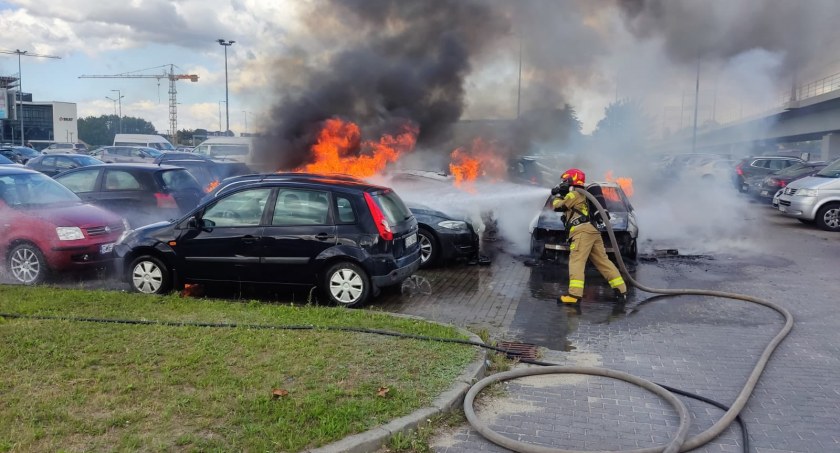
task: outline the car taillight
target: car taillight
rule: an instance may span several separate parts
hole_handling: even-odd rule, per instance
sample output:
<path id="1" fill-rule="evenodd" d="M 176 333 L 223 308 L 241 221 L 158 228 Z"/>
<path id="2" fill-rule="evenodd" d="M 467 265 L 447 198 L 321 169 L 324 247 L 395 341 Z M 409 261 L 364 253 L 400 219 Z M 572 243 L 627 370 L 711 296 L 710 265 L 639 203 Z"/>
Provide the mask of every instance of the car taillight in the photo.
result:
<path id="1" fill-rule="evenodd" d="M 154 193 L 158 208 L 178 208 L 177 203 L 173 196 L 169 194 L 163 193 Z"/>
<path id="2" fill-rule="evenodd" d="M 380 236 L 384 240 L 389 241 L 393 240 L 393 233 L 387 220 L 384 216 L 381 210 L 369 193 L 365 192 L 364 197 Z"/>
<path id="3" fill-rule="evenodd" d="M 786 187 L 786 182 L 783 180 L 777 180 L 777 185 L 782 188 Z"/>
<path id="4" fill-rule="evenodd" d="M 740 176 L 743 176 L 742 164 L 739 163 L 736 167 L 735 169 L 737 174 Z"/>

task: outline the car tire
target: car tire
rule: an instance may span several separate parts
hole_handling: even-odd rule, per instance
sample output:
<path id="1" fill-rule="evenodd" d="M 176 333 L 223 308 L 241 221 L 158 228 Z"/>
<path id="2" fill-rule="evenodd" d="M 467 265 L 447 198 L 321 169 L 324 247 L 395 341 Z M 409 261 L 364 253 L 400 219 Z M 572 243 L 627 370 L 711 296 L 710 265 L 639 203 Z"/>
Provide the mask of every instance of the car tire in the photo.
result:
<path id="1" fill-rule="evenodd" d="M 420 268 L 424 269 L 433 267 L 438 263 L 440 256 L 440 247 L 439 243 L 433 234 L 427 228 L 419 228 L 417 233 L 421 260 Z"/>
<path id="2" fill-rule="evenodd" d="M 323 281 L 323 292 L 328 300 L 337 305 L 350 308 L 360 306 L 366 303 L 371 293 L 371 283 L 366 272 L 359 266 L 351 262 L 342 261 L 333 264 L 329 266 L 324 274 Z"/>
<path id="3" fill-rule="evenodd" d="M 7 268 L 11 277 L 17 282 L 26 285 L 36 285 L 44 282 L 48 278 L 49 270 L 46 260 L 43 254 L 35 245 L 27 243 L 23 243 L 15 246 L 10 250 L 7 256 Z"/>
<path id="4" fill-rule="evenodd" d="M 840 203 L 836 202 L 831 202 L 823 206 L 819 209 L 815 220 L 818 227 L 824 230 L 837 232 L 840 231 Z"/>
<path id="5" fill-rule="evenodd" d="M 137 292 L 147 294 L 165 294 L 171 289 L 172 283 L 172 279 L 171 274 L 166 264 L 156 257 L 149 255 L 143 255 L 133 260 L 129 266 L 127 279 L 132 289 Z"/>

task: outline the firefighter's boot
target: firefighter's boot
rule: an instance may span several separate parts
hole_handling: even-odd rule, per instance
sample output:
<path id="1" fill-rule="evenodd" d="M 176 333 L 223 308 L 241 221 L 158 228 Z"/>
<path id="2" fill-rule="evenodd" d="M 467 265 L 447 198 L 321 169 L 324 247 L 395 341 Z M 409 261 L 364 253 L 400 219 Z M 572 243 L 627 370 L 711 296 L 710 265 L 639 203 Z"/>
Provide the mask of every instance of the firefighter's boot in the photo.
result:
<path id="1" fill-rule="evenodd" d="M 618 289 L 614 289 L 614 300 L 619 303 L 626 303 L 628 299 L 627 292 L 623 292 L 623 293 L 619 290 Z"/>
<path id="2" fill-rule="evenodd" d="M 567 304 L 576 304 L 580 302 L 580 298 L 569 294 L 564 294 L 559 297 L 558 297 L 557 301 L 558 303 Z"/>

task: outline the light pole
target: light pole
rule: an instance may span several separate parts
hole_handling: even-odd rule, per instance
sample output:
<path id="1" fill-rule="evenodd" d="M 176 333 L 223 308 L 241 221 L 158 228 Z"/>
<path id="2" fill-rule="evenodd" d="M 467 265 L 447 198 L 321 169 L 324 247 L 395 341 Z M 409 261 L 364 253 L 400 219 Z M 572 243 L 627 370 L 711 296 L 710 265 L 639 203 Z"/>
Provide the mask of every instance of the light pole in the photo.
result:
<path id="1" fill-rule="evenodd" d="M 105 98 L 112 101 L 114 104 L 114 116 L 117 116 L 117 104 L 118 100 L 116 99 L 114 99 L 108 96 L 105 97 Z"/>
<path id="2" fill-rule="evenodd" d="M 121 99 L 125 97 L 121 94 L 121 90 L 117 89 L 113 89 L 110 91 L 115 92 L 117 92 L 117 98 L 119 102 L 119 133 L 122 133 L 122 120 L 121 103 Z"/>
<path id="3" fill-rule="evenodd" d="M 25 140 L 23 114 L 23 103 L 22 80 L 21 60 L 21 56 L 39 57 L 43 58 L 60 59 L 60 57 L 50 55 L 32 54 L 28 53 L 28 51 L 22 51 L 18 49 L 13 51 L 7 50 L 0 50 L 0 53 L 9 54 L 14 54 L 18 55 L 19 76 L 18 81 L 18 93 L 20 109 L 19 115 L 21 134 L 21 146 L 25 146 Z"/>
<path id="4" fill-rule="evenodd" d="M 219 111 L 219 132 L 222 132 L 221 119 L 221 103 L 223 103 L 227 104 L 226 101 L 218 101 Z"/>
<path id="5" fill-rule="evenodd" d="M 245 133 L 248 133 L 248 114 L 252 113 L 244 110 L 241 112 L 243 113 L 245 128 Z"/>
<path id="6" fill-rule="evenodd" d="M 228 82 L 228 74 L 227 53 L 227 49 L 236 42 L 231 40 L 227 41 L 223 39 L 218 39 L 217 42 L 224 47 L 225 57 L 225 91 L 226 97 L 225 101 L 226 107 L 226 132 L 230 130 L 229 123 L 229 105 Z"/>

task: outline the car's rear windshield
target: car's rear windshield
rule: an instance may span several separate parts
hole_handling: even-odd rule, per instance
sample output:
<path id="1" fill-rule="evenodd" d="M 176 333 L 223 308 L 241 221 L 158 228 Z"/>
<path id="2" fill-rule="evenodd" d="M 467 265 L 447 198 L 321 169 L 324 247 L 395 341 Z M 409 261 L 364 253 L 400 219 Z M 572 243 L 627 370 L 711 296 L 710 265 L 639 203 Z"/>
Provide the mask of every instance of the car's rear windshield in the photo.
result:
<path id="1" fill-rule="evenodd" d="M 51 205 L 73 205 L 81 202 L 78 196 L 58 182 L 40 173 L 28 173 L 24 174 L 0 175 L 0 198 L 9 206 L 14 208 L 37 207 Z"/>
<path id="2" fill-rule="evenodd" d="M 840 158 L 831 163 L 822 170 L 816 174 L 816 176 L 823 177 L 832 178 L 836 178 L 840 177 Z"/>
<path id="3" fill-rule="evenodd" d="M 411 212 L 397 194 L 394 191 L 389 190 L 372 194 L 372 197 L 375 201 L 385 217 L 391 225 L 395 225 L 401 223 L 412 216 Z"/>
<path id="4" fill-rule="evenodd" d="M 175 191 L 186 190 L 201 190 L 201 187 L 194 177 L 185 169 L 174 169 L 172 170 L 168 170 L 161 172 L 161 178 L 166 189 Z"/>

